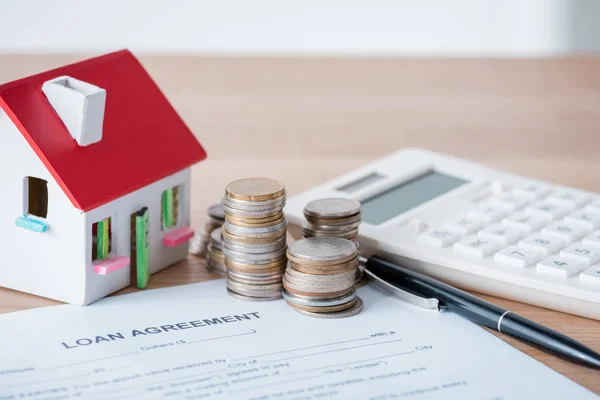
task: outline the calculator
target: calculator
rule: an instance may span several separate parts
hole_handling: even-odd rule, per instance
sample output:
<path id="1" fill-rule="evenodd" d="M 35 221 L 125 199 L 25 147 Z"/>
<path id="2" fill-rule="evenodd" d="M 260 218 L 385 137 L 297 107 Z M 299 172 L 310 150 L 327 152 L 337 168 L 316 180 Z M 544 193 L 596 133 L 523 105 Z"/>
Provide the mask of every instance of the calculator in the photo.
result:
<path id="1" fill-rule="evenodd" d="M 378 255 L 461 288 L 600 320 L 600 195 L 503 172 L 466 160 L 421 149 L 404 149 L 288 199 L 285 212 L 291 224 L 303 224 L 303 207 L 310 201 L 321 198 L 334 197 L 352 198 L 361 201 L 362 222 L 359 229 L 360 255 Z"/>

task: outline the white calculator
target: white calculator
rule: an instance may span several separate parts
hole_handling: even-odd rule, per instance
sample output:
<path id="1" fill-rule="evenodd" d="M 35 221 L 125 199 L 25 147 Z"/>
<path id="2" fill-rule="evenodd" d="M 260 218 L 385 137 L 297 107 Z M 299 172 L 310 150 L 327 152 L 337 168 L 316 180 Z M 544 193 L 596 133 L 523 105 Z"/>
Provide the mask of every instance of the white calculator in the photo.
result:
<path id="1" fill-rule="evenodd" d="M 366 256 L 377 254 L 459 287 L 600 320 L 600 195 L 510 174 L 459 158 L 419 149 L 404 149 L 293 197 L 287 203 L 285 210 L 289 221 L 295 224 L 303 224 L 303 207 L 311 200 L 330 197 L 344 197 L 360 200 L 362 207 L 362 222 L 359 234 L 361 254 Z"/>

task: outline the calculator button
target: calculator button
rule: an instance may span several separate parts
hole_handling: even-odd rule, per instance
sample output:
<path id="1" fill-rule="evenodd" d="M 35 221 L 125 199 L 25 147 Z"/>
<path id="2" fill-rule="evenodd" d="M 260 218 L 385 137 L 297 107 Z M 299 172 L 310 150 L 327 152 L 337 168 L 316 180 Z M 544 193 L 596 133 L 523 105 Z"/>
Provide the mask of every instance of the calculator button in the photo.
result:
<path id="1" fill-rule="evenodd" d="M 543 254 L 539 252 L 532 249 L 526 248 L 522 248 L 515 246 L 511 246 L 495 254 L 495 261 L 502 264 L 524 268 L 529 266 L 537 262 L 543 258 Z"/>
<path id="2" fill-rule="evenodd" d="M 586 237 L 583 240 L 583 244 L 588 245 L 600 246 L 600 231 L 597 231 Z"/>
<path id="3" fill-rule="evenodd" d="M 570 260 L 555 256 L 552 256 L 538 263 L 536 269 L 538 273 L 560 277 L 567 278 L 580 272 L 583 268 L 583 264 L 573 260 Z"/>
<path id="4" fill-rule="evenodd" d="M 497 180 L 490 182 L 490 188 L 493 195 L 498 195 L 502 193 L 504 188 L 504 186 L 502 182 Z"/>
<path id="5" fill-rule="evenodd" d="M 572 191 L 564 190 L 558 190 L 546 198 L 550 202 L 556 203 L 564 206 L 571 210 L 573 210 L 580 207 L 590 199 L 586 195 Z"/>
<path id="6" fill-rule="evenodd" d="M 580 274 L 580 280 L 583 282 L 594 284 L 600 284 L 600 266 L 595 266 L 586 270 Z"/>
<path id="7" fill-rule="evenodd" d="M 560 256 L 564 258 L 571 259 L 581 262 L 586 265 L 591 265 L 596 263 L 600 261 L 600 247 L 594 247 L 585 245 L 581 244 L 574 244 L 568 247 L 560 252 Z"/>
<path id="8" fill-rule="evenodd" d="M 556 236 L 550 236 L 539 234 L 533 234 L 520 241 L 518 245 L 523 248 L 528 248 L 543 252 L 546 255 L 554 253 L 564 247 L 562 239 Z"/>
<path id="9" fill-rule="evenodd" d="M 412 219 L 409 221 L 409 225 L 412 232 L 416 233 L 420 233 L 424 231 L 427 227 L 427 225 L 423 220 L 417 219 Z"/>
<path id="10" fill-rule="evenodd" d="M 550 222 L 555 219 L 559 219 L 567 213 L 567 209 L 565 207 L 545 201 L 539 201 L 525 208 L 524 212 L 529 215 L 539 216 L 543 218 L 548 222 Z"/>
<path id="11" fill-rule="evenodd" d="M 448 222 L 444 226 L 445 228 L 450 230 L 457 231 L 461 236 L 465 236 L 474 232 L 482 228 L 484 224 L 483 220 L 476 217 L 464 216 Z"/>
<path id="12" fill-rule="evenodd" d="M 537 230 L 544 226 L 546 222 L 544 218 L 539 216 L 525 214 L 524 212 L 518 212 L 502 220 L 502 224 L 506 226 L 516 227 L 525 231 L 529 233 Z"/>
<path id="13" fill-rule="evenodd" d="M 530 199 L 522 195 L 517 194 L 513 192 L 506 192 L 498 197 L 492 199 L 491 202 L 494 205 L 502 206 L 508 208 L 512 212 L 516 211 L 521 209 L 530 203 Z"/>
<path id="14" fill-rule="evenodd" d="M 510 210 L 508 208 L 501 206 L 495 206 L 491 204 L 487 204 L 473 209 L 468 212 L 468 216 L 477 217 L 483 219 L 486 223 L 490 223 L 495 222 L 499 220 L 509 214 Z"/>
<path id="15" fill-rule="evenodd" d="M 555 222 L 542 230 L 541 233 L 549 235 L 553 235 L 558 236 L 564 239 L 565 243 L 569 243 L 578 240 L 584 236 L 586 232 L 584 228 L 578 225 L 575 225 L 562 222 Z"/>
<path id="16" fill-rule="evenodd" d="M 485 229 L 479 232 L 478 235 L 481 238 L 498 241 L 505 246 L 518 240 L 525 236 L 526 232 L 520 229 L 512 227 L 508 227 L 503 225 L 499 223 L 496 223 L 491 225 Z"/>
<path id="17" fill-rule="evenodd" d="M 532 183 L 517 189 L 513 190 L 517 194 L 525 196 L 532 200 L 536 200 L 543 197 L 548 194 L 551 190 L 551 188 L 542 184 Z"/>
<path id="18" fill-rule="evenodd" d="M 444 247 L 460 239 L 460 237 L 458 233 L 443 229 L 438 229 L 419 236 L 419 241 L 423 243 L 431 245 L 437 247 Z"/>
<path id="19" fill-rule="evenodd" d="M 588 233 L 592 231 L 596 228 L 600 227 L 600 214 L 592 211 L 578 210 L 565 217 L 565 222 L 573 224 L 577 224 L 585 228 Z"/>
<path id="20" fill-rule="evenodd" d="M 484 257 L 498 250 L 502 247 L 499 242 L 486 239 L 480 238 L 476 236 L 469 236 L 458 242 L 454 243 L 453 248 L 455 252 L 470 256 L 477 257 Z"/>
<path id="21" fill-rule="evenodd" d="M 596 199 L 586 206 L 586 210 L 592 211 L 595 212 L 600 213 L 600 199 Z"/>

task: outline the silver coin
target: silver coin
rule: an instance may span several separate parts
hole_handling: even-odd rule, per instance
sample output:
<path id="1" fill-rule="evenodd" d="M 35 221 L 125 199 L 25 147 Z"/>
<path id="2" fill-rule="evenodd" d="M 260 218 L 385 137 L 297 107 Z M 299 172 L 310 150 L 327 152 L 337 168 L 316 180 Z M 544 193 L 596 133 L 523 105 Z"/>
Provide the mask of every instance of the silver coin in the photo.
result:
<path id="1" fill-rule="evenodd" d="M 286 229 L 287 225 L 287 221 L 283 220 L 283 221 L 275 225 L 268 226 L 262 227 L 243 227 L 235 225 L 226 221 L 224 225 L 226 230 L 233 235 L 238 236 L 249 238 L 259 238 L 267 236 L 271 236 L 275 232 L 280 231 Z"/>
<path id="2" fill-rule="evenodd" d="M 304 306 L 318 307 L 335 306 L 345 304 L 353 300 L 357 295 L 354 289 L 350 290 L 347 294 L 331 298 L 319 298 L 315 297 L 299 296 L 291 293 L 284 289 L 282 293 L 285 300 L 292 303 Z"/>
<path id="3" fill-rule="evenodd" d="M 228 197 L 224 197 L 222 201 L 221 205 L 225 205 L 229 208 L 241 211 L 266 211 L 276 209 L 283 209 L 286 201 L 284 196 L 268 203 L 260 202 L 242 202 L 232 199 Z"/>
<path id="4" fill-rule="evenodd" d="M 215 204 L 210 206 L 209 207 L 207 213 L 209 217 L 214 219 L 218 221 L 224 221 L 225 217 L 225 215 L 222 208 L 220 204 Z"/>
<path id="5" fill-rule="evenodd" d="M 245 279 L 258 281 L 265 280 L 277 279 L 281 280 L 283 276 L 283 272 L 269 273 L 247 273 L 239 272 L 228 270 L 228 274 L 235 279 Z"/>
<path id="6" fill-rule="evenodd" d="M 308 221 L 304 221 L 302 227 L 306 229 L 326 231 L 349 231 L 358 229 L 360 225 L 361 221 L 359 221 L 352 223 L 341 224 L 337 225 L 333 224 L 326 224 L 316 223 Z"/>
<path id="7" fill-rule="evenodd" d="M 304 214 L 318 218 L 329 219 L 336 219 L 349 217 L 359 213 L 361 205 L 359 201 L 353 199 L 343 198 L 326 198 L 322 199 L 318 199 L 310 202 L 304 207 Z"/>
<path id="8" fill-rule="evenodd" d="M 226 215 L 230 215 L 239 217 L 254 218 L 259 218 L 273 216 L 281 212 L 281 208 L 279 207 L 263 211 L 251 211 L 235 209 L 228 206 L 224 203 L 222 203 L 222 207 Z"/>
<path id="9" fill-rule="evenodd" d="M 356 253 L 356 245 L 352 242 L 345 239 L 334 237 L 317 237 L 299 240 L 289 246 L 289 254 L 294 257 L 299 259 L 316 262 L 321 261 L 332 261 L 349 257 Z"/>
<path id="10" fill-rule="evenodd" d="M 220 228 L 216 228 L 211 232 L 210 236 L 213 243 L 222 243 L 222 229 L 219 227 Z"/>
<path id="11" fill-rule="evenodd" d="M 262 277 L 260 280 L 254 279 L 256 278 L 242 276 L 242 277 L 237 276 L 233 276 L 229 270 L 227 273 L 227 279 L 234 282 L 243 284 L 254 285 L 266 285 L 270 284 L 281 283 L 281 275 L 271 278 L 267 279 Z"/>
<path id="12" fill-rule="evenodd" d="M 264 285 L 255 285 L 240 283 L 227 279 L 226 284 L 229 289 L 239 294 L 255 297 L 271 297 L 277 294 L 280 294 L 282 289 L 281 283 L 277 283 Z"/>
<path id="13" fill-rule="evenodd" d="M 322 231 L 310 230 L 303 228 L 302 231 L 303 237 L 307 238 L 310 237 L 338 237 L 343 238 L 349 240 L 354 240 L 358 235 L 358 230 L 347 232 Z"/>
<path id="14" fill-rule="evenodd" d="M 303 280 L 318 282 L 331 282 L 333 281 L 355 279 L 356 273 L 354 269 L 346 272 L 334 274 L 311 274 L 295 270 L 292 266 L 286 270 L 286 274 L 292 277 Z"/>
<path id="15" fill-rule="evenodd" d="M 307 311 L 294 308 L 298 313 L 308 316 L 324 319 L 333 319 L 344 318 L 356 315 L 362 311 L 364 307 L 363 301 L 357 296 L 357 303 L 350 309 L 338 312 L 332 312 L 320 313 Z"/>
<path id="16" fill-rule="evenodd" d="M 286 237 L 284 236 L 272 242 L 261 244 L 248 244 L 236 242 L 226 239 L 224 239 L 223 243 L 223 247 L 227 247 L 227 248 L 237 252 L 244 253 L 254 254 L 259 253 L 265 253 L 275 251 L 281 248 L 286 246 Z"/>
<path id="17" fill-rule="evenodd" d="M 266 253 L 246 253 L 236 252 L 224 246 L 223 251 L 225 257 L 230 260 L 238 263 L 245 264 L 250 264 L 254 262 L 266 264 L 266 263 L 273 262 L 285 258 L 287 248 L 285 247 L 275 251 Z"/>
<path id="18" fill-rule="evenodd" d="M 251 297 L 242 295 L 234 292 L 227 288 L 227 292 L 230 296 L 235 298 L 239 300 L 248 301 L 262 302 L 263 301 L 271 301 L 281 299 L 282 297 L 281 293 L 274 295 L 271 297 Z"/>
<path id="19" fill-rule="evenodd" d="M 283 278 L 283 280 L 290 289 L 303 292 L 314 293 L 325 293 L 338 292 L 348 290 L 354 286 L 354 275 L 349 279 L 328 282 L 326 281 L 309 281 L 296 278 L 290 276 L 286 273 Z"/>
<path id="20" fill-rule="evenodd" d="M 209 259 L 208 261 L 207 259 L 207 269 L 212 272 L 214 272 L 222 276 L 225 276 L 226 272 L 226 268 L 224 264 L 220 263 L 214 261 Z"/>

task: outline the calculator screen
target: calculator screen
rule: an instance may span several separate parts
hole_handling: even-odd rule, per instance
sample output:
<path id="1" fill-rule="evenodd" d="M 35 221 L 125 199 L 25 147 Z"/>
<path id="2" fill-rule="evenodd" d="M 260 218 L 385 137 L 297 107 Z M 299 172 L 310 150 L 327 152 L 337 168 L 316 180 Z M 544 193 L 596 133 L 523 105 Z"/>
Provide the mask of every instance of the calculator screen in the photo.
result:
<path id="1" fill-rule="evenodd" d="M 361 202 L 362 221 L 375 225 L 380 224 L 390 219 L 441 195 L 450 191 L 468 182 L 467 181 L 440 173 L 435 171 L 429 171 L 410 180 L 401 183 Z"/>

